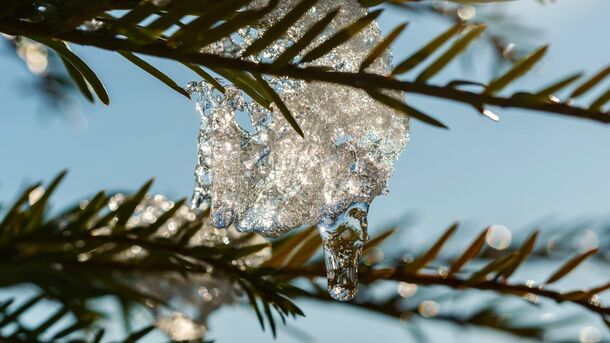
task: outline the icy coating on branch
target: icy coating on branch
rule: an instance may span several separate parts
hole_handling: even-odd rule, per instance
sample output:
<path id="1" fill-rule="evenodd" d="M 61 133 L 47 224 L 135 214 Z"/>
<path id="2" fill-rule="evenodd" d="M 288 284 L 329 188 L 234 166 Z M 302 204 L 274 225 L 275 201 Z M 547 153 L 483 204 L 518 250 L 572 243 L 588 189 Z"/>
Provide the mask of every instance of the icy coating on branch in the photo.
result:
<path id="1" fill-rule="evenodd" d="M 317 225 L 323 239 L 331 295 L 337 300 L 349 300 L 355 295 L 357 287 L 357 266 L 366 238 L 366 217 L 368 206 L 376 196 L 387 193 L 387 182 L 393 171 L 393 164 L 408 141 L 409 119 L 400 113 L 373 100 L 362 90 L 320 82 L 307 82 L 281 77 L 264 77 L 283 100 L 304 132 L 305 138 L 300 137 L 273 103 L 267 109 L 234 87 L 226 84 L 224 94 L 206 82 L 188 84 L 188 89 L 196 103 L 202 122 L 198 142 L 198 164 L 195 172 L 196 184 L 192 202 L 194 208 L 211 208 L 212 223 L 221 229 L 233 225 L 241 232 L 253 232 L 274 237 L 304 225 Z M 207 52 L 255 61 L 271 62 L 296 41 L 318 20 L 339 6 L 340 12 L 325 31 L 306 49 L 305 53 L 367 13 L 355 0 L 341 1 L 322 0 L 272 45 L 255 56 L 243 57 L 243 50 L 264 33 L 265 29 L 284 16 L 298 1 L 284 0 L 262 22 L 262 27 L 240 29 L 236 34 L 202 49 Z M 368 54 L 381 40 L 379 28 L 374 22 L 353 38 L 320 58 L 304 65 L 330 67 L 336 71 L 356 72 Z M 391 70 L 391 55 L 387 51 L 366 70 L 387 76 Z M 387 94 L 402 100 L 403 93 L 395 92 Z"/>

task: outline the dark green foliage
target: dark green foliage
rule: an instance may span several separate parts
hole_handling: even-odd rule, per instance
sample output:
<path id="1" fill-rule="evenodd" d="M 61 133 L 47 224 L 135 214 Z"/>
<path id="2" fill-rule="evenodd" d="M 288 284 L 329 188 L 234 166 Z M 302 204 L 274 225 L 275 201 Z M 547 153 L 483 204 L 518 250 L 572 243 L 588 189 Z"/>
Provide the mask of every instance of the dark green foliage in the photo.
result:
<path id="1" fill-rule="evenodd" d="M 307 50 L 308 46 L 324 29 L 334 16 L 334 12 L 321 19 L 304 36 L 275 61 L 268 63 L 255 63 L 235 58 L 217 56 L 199 52 L 201 48 L 247 25 L 258 26 L 263 16 L 275 8 L 277 0 L 262 8 L 241 10 L 249 1 L 244 0 L 212 1 L 171 1 L 167 6 L 157 7 L 147 1 L 137 2 L 102 1 L 90 3 L 75 0 L 60 3 L 52 15 L 41 20 L 30 20 L 36 13 L 31 2 L 17 1 L 10 6 L 5 6 L 0 22 L 0 32 L 15 36 L 24 36 L 40 41 L 54 50 L 71 65 L 67 70 L 75 85 L 90 100 L 89 84 L 103 103 L 108 103 L 108 97 L 100 81 L 86 64 L 66 48 L 66 42 L 120 51 L 140 68 L 156 77 L 181 94 L 187 95 L 174 81 L 142 59 L 135 57 L 134 53 L 165 58 L 187 64 L 190 69 L 200 66 L 212 69 L 240 88 L 263 106 L 275 103 L 282 114 L 300 134 L 300 129 L 290 112 L 264 84 L 252 80 L 257 75 L 269 74 L 305 80 L 316 80 L 346 85 L 367 90 L 377 100 L 435 126 L 441 126 L 439 121 L 412 109 L 398 104 L 395 99 L 385 96 L 379 90 L 398 90 L 468 104 L 480 111 L 488 106 L 513 107 L 595 120 L 604 123 L 610 122 L 610 115 L 603 109 L 610 97 L 610 92 L 606 91 L 587 106 L 580 107 L 570 102 L 558 102 L 550 96 L 568 86 L 574 80 L 569 77 L 538 92 L 513 94 L 505 97 L 493 95 L 530 71 L 531 67 L 543 57 L 546 47 L 519 61 L 507 73 L 489 83 L 483 92 L 463 91 L 449 85 L 439 86 L 429 83 L 429 79 L 450 63 L 483 33 L 484 26 L 459 23 L 431 41 L 397 66 L 394 71 L 397 76 L 418 66 L 465 28 L 466 33 L 455 41 L 445 52 L 428 66 L 412 81 L 405 79 L 393 79 L 365 72 L 366 67 L 388 47 L 404 26 L 400 26 L 370 52 L 358 73 L 346 73 L 313 67 L 304 67 L 303 63 L 317 59 L 351 38 L 381 14 L 381 10 L 376 10 L 342 29 L 317 46 Z M 264 49 L 274 41 L 308 10 L 315 5 L 315 1 L 305 0 L 266 31 L 264 35 L 247 49 L 246 54 L 254 54 Z M 606 68 L 573 91 L 572 97 L 584 95 L 605 79 L 610 69 Z M 92 18 L 105 23 L 98 31 L 86 32 L 78 29 L 79 25 Z M 433 11 L 427 4 L 409 4 L 407 8 L 412 10 L 420 5 L 422 10 Z M 120 18 L 113 18 L 113 10 L 126 10 Z M 210 77 L 199 69 L 194 69 L 210 83 Z M 407 6 L 408 2 L 390 1 L 395 5 Z M 293 60 L 303 52 L 303 57 L 296 64 Z M 385 1 L 374 1 L 365 5 L 379 4 Z M 471 1 L 477 3 L 488 1 Z"/>
<path id="2" fill-rule="evenodd" d="M 15 321 L 29 309 L 44 298 L 62 303 L 64 307 L 39 326 L 32 329 L 23 328 L 17 335 L 31 338 L 40 336 L 57 321 L 69 314 L 77 317 L 77 323 L 63 329 L 57 335 L 64 336 L 78 332 L 93 325 L 98 315 L 88 309 L 86 301 L 104 296 L 114 296 L 124 303 L 140 303 L 151 302 L 164 307 L 167 299 L 159 299 L 138 289 L 130 280 L 139 275 L 155 275 L 168 277 L 168 273 L 177 273 L 185 276 L 206 273 L 206 265 L 212 266 L 233 278 L 256 300 L 286 315 L 301 315 L 302 313 L 286 296 L 295 289 L 291 286 L 272 282 L 256 271 L 243 271 L 231 263 L 234 259 L 254 253 L 268 246 L 267 244 L 246 246 L 241 248 L 223 246 L 213 247 L 199 246 L 193 247 L 185 244 L 193 233 L 201 227 L 207 213 L 202 213 L 195 221 L 184 224 L 175 236 L 168 239 L 153 235 L 161 225 L 171 218 L 184 201 L 179 201 L 152 224 L 127 229 L 126 224 L 152 183 L 148 182 L 113 211 L 109 211 L 107 205 L 109 198 L 102 191 L 88 201 L 86 206 L 78 207 L 65 212 L 54 218 L 46 218 L 49 198 L 65 174 L 63 173 L 51 182 L 39 199 L 31 199 L 31 192 L 39 186 L 27 188 L 6 213 L 0 225 L 0 287 L 31 283 L 37 286 L 42 293 L 14 309 L 9 302 L 2 303 L 0 309 L 10 311 L 0 318 L 0 327 Z M 115 257 L 135 245 L 155 253 L 143 258 L 119 259 Z M 134 335 L 126 341 L 134 341 L 149 332 L 150 328 Z M 96 233 L 102 226 L 110 229 L 110 235 Z"/>
<path id="3" fill-rule="evenodd" d="M 372 98 L 384 103 L 384 104 L 393 108 L 409 116 L 431 125 L 442 128 L 447 129 L 446 125 L 434 118 L 410 106 L 399 100 L 394 97 L 387 95 L 378 90 L 372 89 L 367 89 L 367 92 Z"/>
<path id="4" fill-rule="evenodd" d="M 361 72 L 365 70 L 369 66 L 387 50 L 390 46 L 399 36 L 406 27 L 409 24 L 405 23 L 398 26 L 383 39 L 369 54 L 362 63 L 359 70 Z"/>
<path id="5" fill-rule="evenodd" d="M 416 79 L 416 82 L 424 82 L 439 72 L 462 52 L 474 41 L 482 34 L 486 27 L 482 25 L 470 27 L 469 30 L 462 37 L 455 41 L 453 45 L 435 61 L 420 73 Z"/>
<path id="6" fill-rule="evenodd" d="M 167 76 L 154 67 L 150 64 L 139 58 L 133 54 L 129 53 L 130 52 L 119 51 L 119 53 L 128 60 L 133 63 L 159 80 L 180 94 L 190 99 L 190 95 L 183 88 L 179 86 L 172 80 Z"/>
<path id="7" fill-rule="evenodd" d="M 548 46 L 543 46 L 534 52 L 523 59 L 517 62 L 511 69 L 501 76 L 494 80 L 489 83 L 486 89 L 486 93 L 493 93 L 498 92 L 503 89 L 512 82 L 518 78 L 526 74 L 536 63 L 542 59 L 548 49 Z"/>
<path id="8" fill-rule="evenodd" d="M 417 66 L 424 60 L 438 49 L 446 42 L 448 41 L 454 36 L 461 31 L 462 31 L 465 26 L 463 23 L 458 23 L 429 42 L 423 47 L 406 59 L 398 64 L 393 70 L 393 74 L 401 74 L 407 72 L 413 68 Z"/>
<path id="9" fill-rule="evenodd" d="M 82 84 L 82 81 L 87 81 L 92 87 L 100 100 L 107 105 L 109 104 L 109 97 L 102 83 L 93 71 L 88 66 L 85 62 L 81 60 L 78 56 L 71 52 L 66 43 L 61 41 L 56 41 L 56 40 L 32 36 L 31 38 L 43 44 L 52 49 L 61 56 L 62 60 L 69 64 L 80 74 L 81 80 L 76 73 L 71 73 L 71 76 L 78 78 L 74 81 L 78 84 Z"/>

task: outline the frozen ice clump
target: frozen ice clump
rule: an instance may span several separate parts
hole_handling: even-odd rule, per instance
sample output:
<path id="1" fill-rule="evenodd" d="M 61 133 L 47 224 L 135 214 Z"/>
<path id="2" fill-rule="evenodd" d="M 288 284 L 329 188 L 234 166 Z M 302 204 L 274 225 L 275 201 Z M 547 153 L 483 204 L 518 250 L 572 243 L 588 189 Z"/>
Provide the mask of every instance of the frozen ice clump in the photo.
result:
<path id="1" fill-rule="evenodd" d="M 266 109 L 233 86 L 225 85 L 224 95 L 207 82 L 190 83 L 188 88 L 194 99 L 202 122 L 198 142 L 198 162 L 196 170 L 196 184 L 192 202 L 194 208 L 210 208 L 213 226 L 224 228 L 233 225 L 241 232 L 254 232 L 268 236 L 278 236 L 292 229 L 307 225 L 319 225 L 325 248 L 329 273 L 337 300 L 349 300 L 356 290 L 341 292 L 339 288 L 346 286 L 346 280 L 355 280 L 358 260 L 366 237 L 366 215 L 368 206 L 376 196 L 387 193 L 387 182 L 393 171 L 393 164 L 408 141 L 409 119 L 400 113 L 375 101 L 362 90 L 321 82 L 306 82 L 283 77 L 266 77 L 267 82 L 276 90 L 304 132 L 304 139 L 292 128 L 273 103 Z M 271 46 L 256 55 L 241 58 L 261 62 L 271 62 L 296 41 L 320 18 L 340 6 L 339 13 L 324 32 L 306 49 L 304 53 L 367 13 L 355 0 L 336 1 L 322 0 Z M 381 40 L 380 30 L 375 22 L 357 35 L 307 66 L 325 66 L 341 72 L 357 72 L 362 61 Z M 244 28 L 231 36 L 204 48 L 205 52 L 240 58 L 245 49 L 299 1 L 285 0 L 262 21 L 261 26 Z M 366 70 L 387 76 L 391 70 L 391 54 L 386 52 Z M 355 249 L 348 258 L 337 259 L 337 249 L 349 249 Z M 341 275 L 336 268 L 344 268 L 349 259 L 352 270 Z M 244 113 L 252 128 L 248 130 L 243 119 Z M 353 210 L 359 211 L 359 220 L 353 220 Z M 400 99 L 403 93 L 387 93 Z M 262 0 L 252 6 L 265 5 Z M 344 234 L 334 234 L 337 229 Z M 336 245 L 340 236 L 343 241 Z"/>

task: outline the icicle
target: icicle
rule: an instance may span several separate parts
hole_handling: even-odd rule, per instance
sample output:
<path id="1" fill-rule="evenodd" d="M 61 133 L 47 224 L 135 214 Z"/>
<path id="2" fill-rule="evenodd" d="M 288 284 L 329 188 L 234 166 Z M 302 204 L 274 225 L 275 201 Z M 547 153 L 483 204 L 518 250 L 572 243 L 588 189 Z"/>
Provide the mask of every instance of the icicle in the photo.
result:
<path id="1" fill-rule="evenodd" d="M 343 301 L 349 301 L 356 295 L 358 288 L 358 266 L 362 252 L 363 246 L 368 238 L 367 231 L 367 218 L 369 203 L 354 203 L 342 213 L 334 220 L 328 219 L 318 225 L 318 229 L 323 241 L 323 244 L 327 274 L 328 290 L 331 297 L 336 300 Z"/>

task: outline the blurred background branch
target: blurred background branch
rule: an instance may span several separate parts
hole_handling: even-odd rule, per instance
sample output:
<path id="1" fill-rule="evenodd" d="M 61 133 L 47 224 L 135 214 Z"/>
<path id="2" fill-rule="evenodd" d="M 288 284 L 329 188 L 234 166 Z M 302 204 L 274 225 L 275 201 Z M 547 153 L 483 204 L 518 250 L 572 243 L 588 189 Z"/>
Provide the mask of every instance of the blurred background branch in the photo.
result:
<path id="1" fill-rule="evenodd" d="M 63 173 L 46 187 L 36 184 L 30 187 L 9 207 L 0 224 L 0 287 L 33 284 L 39 289 L 35 297 L 15 305 L 15 299 L 7 299 L 1 307 L 0 332 L 5 338 L 22 341 L 81 335 L 84 329 L 95 327 L 100 314 L 89 305 L 91 300 L 106 296 L 116 297 L 129 313 L 135 304 L 154 311 L 175 306 L 168 300 L 176 297 L 170 286 L 162 295 L 151 291 L 150 285 L 178 283 L 197 294 L 203 278 L 230 280 L 226 292 L 237 295 L 230 302 L 249 303 L 258 315 L 262 328 L 269 327 L 275 336 L 278 317 L 285 323 L 285 316 L 297 316 L 303 313 L 292 300 L 301 298 L 324 302 L 331 306 L 350 306 L 408 322 L 415 318 L 446 322 L 459 326 L 486 328 L 522 337 L 542 338 L 547 330 L 565 321 L 561 319 L 525 324 L 506 319 L 500 305 L 504 297 L 517 296 L 534 305 L 548 300 L 559 303 L 573 303 L 607 321 L 610 309 L 601 303 L 599 295 L 610 288 L 610 283 L 579 289 L 557 291 L 551 284 L 569 275 L 598 249 L 593 249 L 567 260 L 542 282 L 519 283 L 509 279 L 518 268 L 527 266 L 527 257 L 535 251 L 537 232 L 531 234 L 517 250 L 504 251 L 493 256 L 484 253 L 491 230 L 486 229 L 459 253 L 453 253 L 445 266 L 432 266 L 458 228 L 456 223 L 419 255 L 410 259 L 384 258 L 379 246 L 397 231 L 389 230 L 370 240 L 365 247 L 364 264 L 360 269 L 361 291 L 355 302 L 344 305 L 331 300 L 318 282 L 326 276 L 323 263 L 319 255 L 322 243 L 314 229 L 308 228 L 274 241 L 271 254 L 264 258 L 262 266 L 253 259 L 270 246 L 262 240 L 252 241 L 253 234 L 232 241 L 205 240 L 191 246 L 194 237 L 221 234 L 207 224 L 207 212 L 189 214 L 182 202 L 161 202 L 161 212 L 152 212 L 149 199 L 159 199 L 146 196 L 150 183 L 145 184 L 137 193 L 129 196 L 108 196 L 103 192 L 55 216 L 47 217 L 50 196 L 57 189 Z M 447 302 L 442 295 L 429 295 L 424 289 L 432 286 L 446 287 L 459 291 L 452 294 L 450 302 L 457 302 L 471 291 L 494 291 L 499 301 L 475 301 L 477 305 L 462 313 L 439 311 Z M 20 324 L 19 318 L 43 299 L 59 302 L 62 308 L 42 324 L 32 327 Z M 393 281 L 393 291 L 377 291 L 387 281 Z M 56 325 L 68 314 L 75 319 L 66 326 Z M 206 311 L 205 302 L 199 301 L 197 311 Z M 552 261 L 545 254 L 537 258 Z M 136 224 L 135 220 L 145 220 L 144 224 Z"/>

